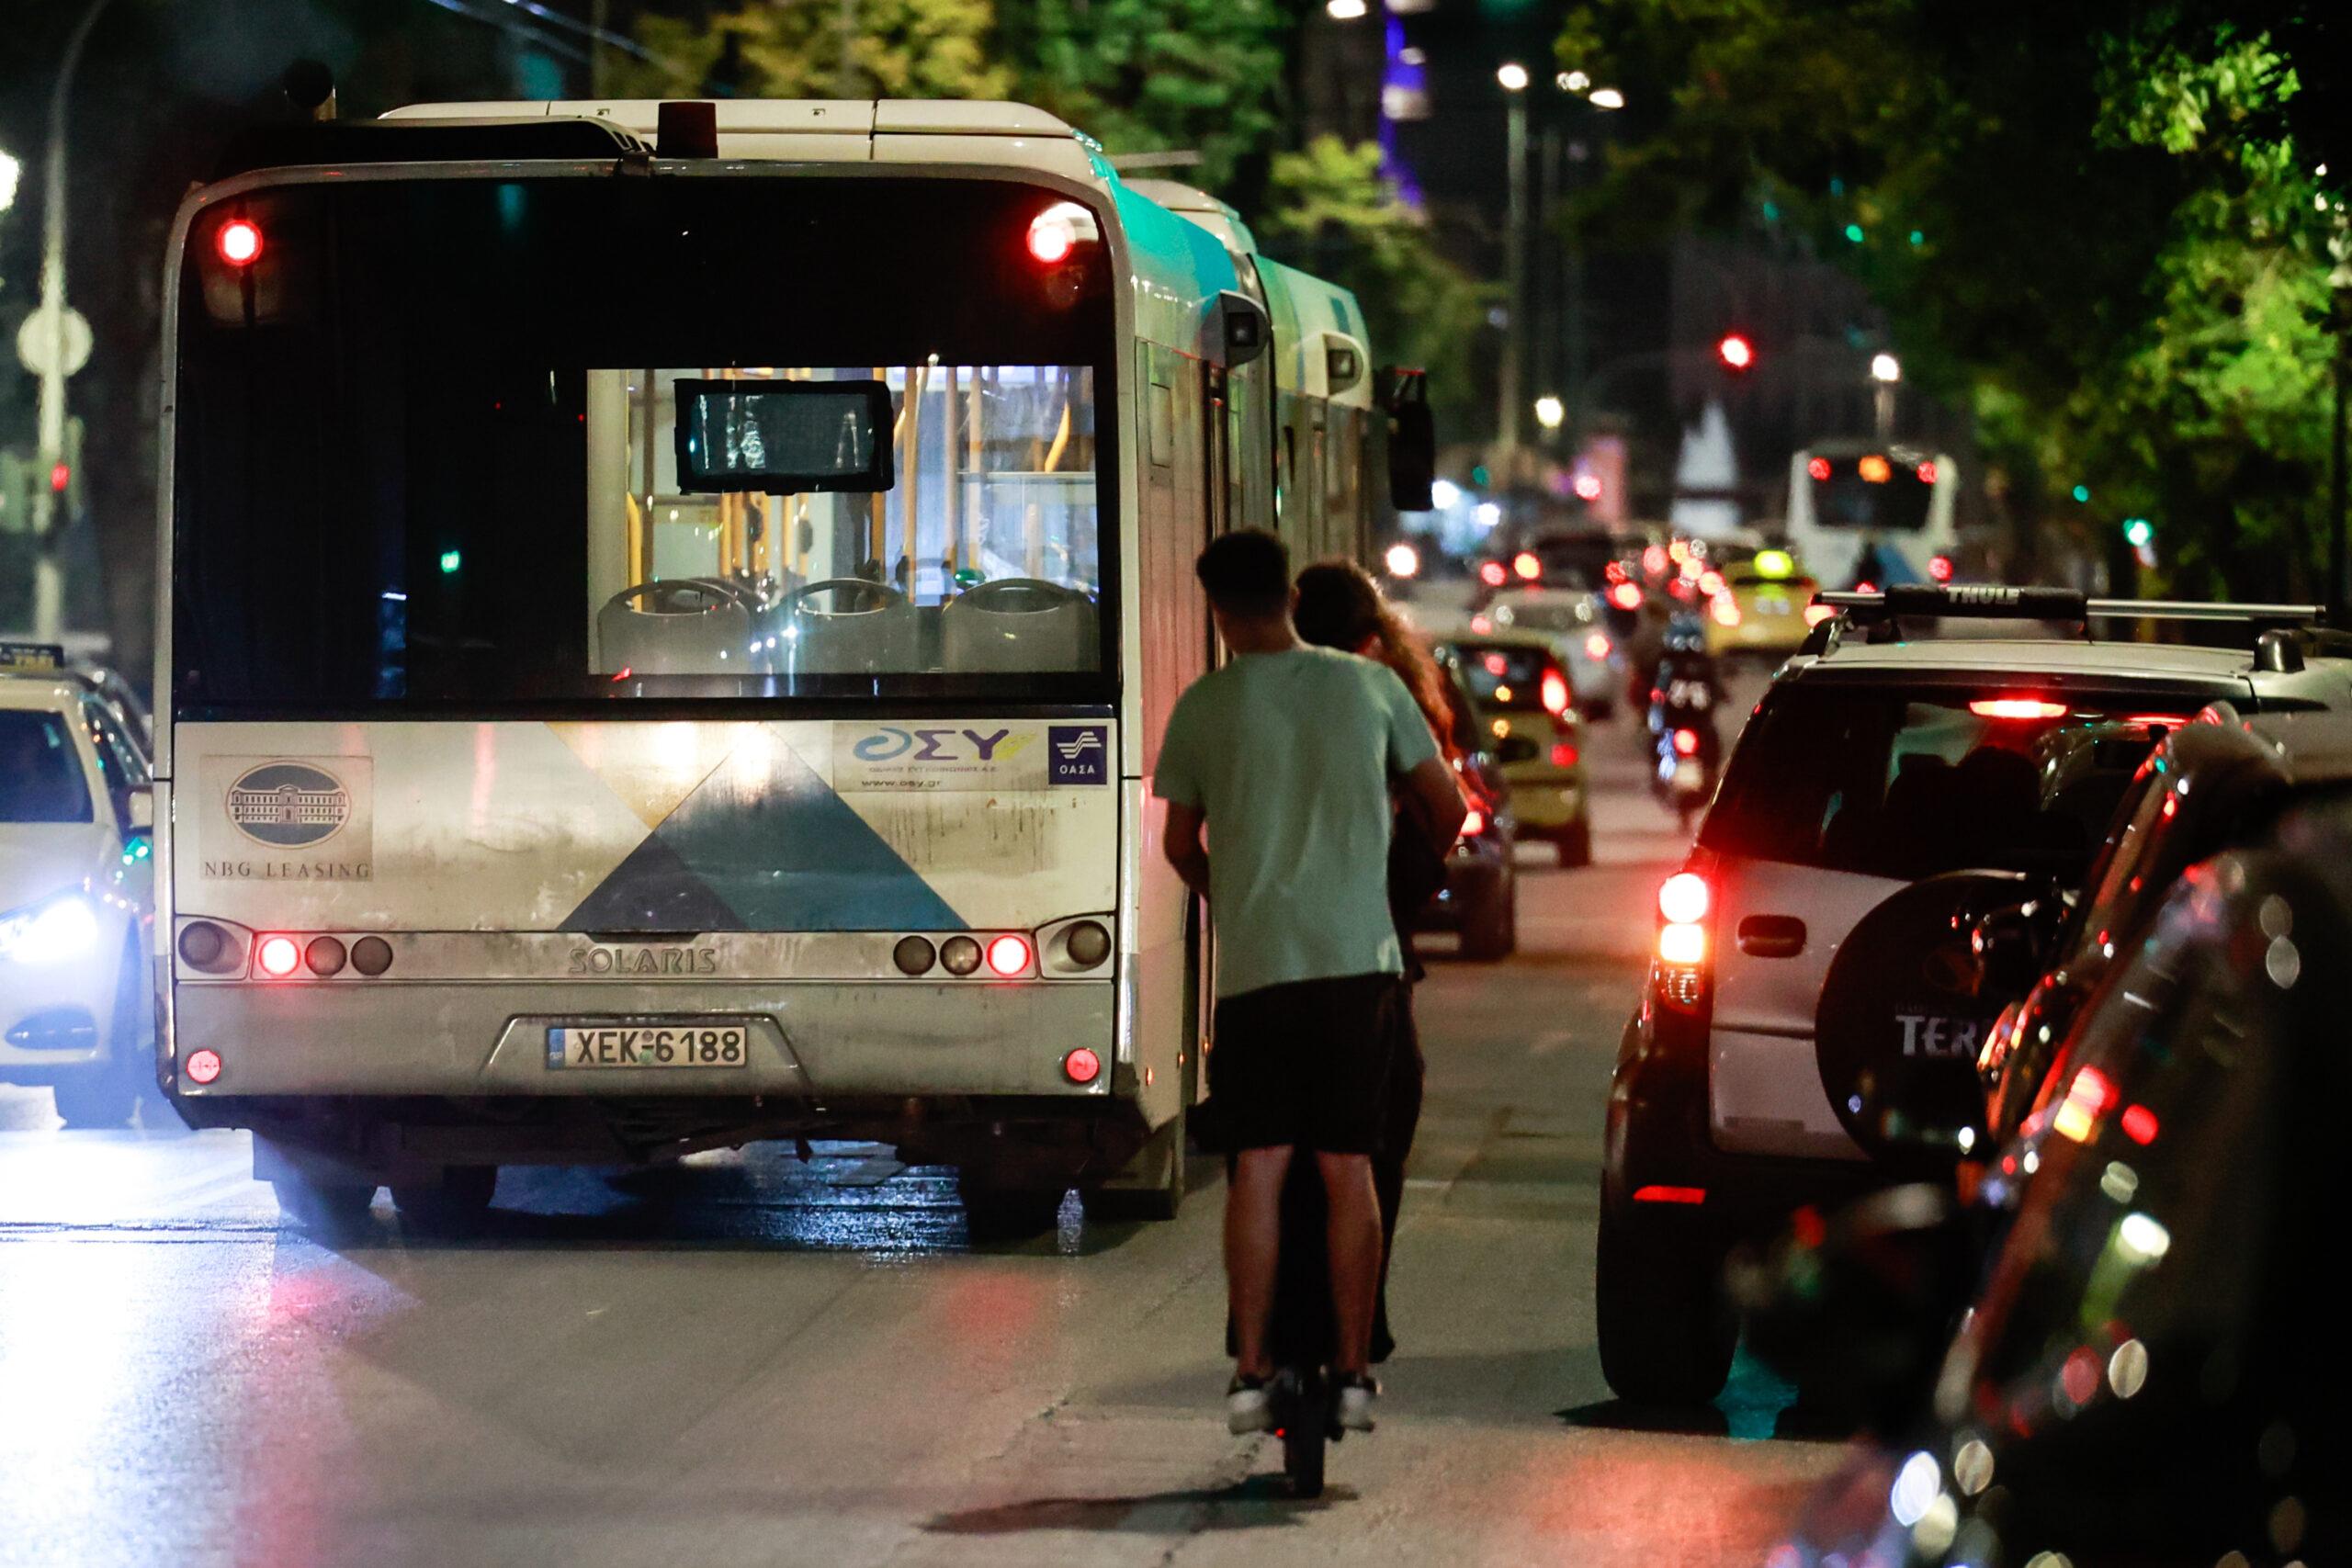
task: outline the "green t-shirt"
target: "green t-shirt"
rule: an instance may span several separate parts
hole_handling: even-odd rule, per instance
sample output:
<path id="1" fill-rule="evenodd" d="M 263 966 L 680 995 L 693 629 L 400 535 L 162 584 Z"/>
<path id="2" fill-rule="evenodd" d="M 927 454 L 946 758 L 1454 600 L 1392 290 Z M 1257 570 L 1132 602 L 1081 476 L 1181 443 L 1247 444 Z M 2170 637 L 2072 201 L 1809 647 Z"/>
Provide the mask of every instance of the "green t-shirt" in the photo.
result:
<path id="1" fill-rule="evenodd" d="M 1386 874 L 1392 812 L 1388 783 L 1439 754 L 1428 725 L 1402 682 L 1382 664 L 1340 651 L 1312 647 L 1282 652 L 1240 655 L 1185 690 L 1171 714 L 1155 772 L 1154 791 L 1162 800 L 1204 811 L 1210 855 L 1211 909 L 1217 939 L 1217 993 L 1222 998 L 1293 981 L 1403 971 L 1402 952 L 1387 902 Z"/>

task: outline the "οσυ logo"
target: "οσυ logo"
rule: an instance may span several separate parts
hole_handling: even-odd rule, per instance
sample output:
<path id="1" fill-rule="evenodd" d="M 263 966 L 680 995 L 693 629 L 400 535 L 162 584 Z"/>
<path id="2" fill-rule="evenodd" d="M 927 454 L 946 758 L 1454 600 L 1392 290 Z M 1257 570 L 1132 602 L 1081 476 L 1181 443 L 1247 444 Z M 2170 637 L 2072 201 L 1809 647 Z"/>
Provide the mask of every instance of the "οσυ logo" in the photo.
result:
<path id="1" fill-rule="evenodd" d="M 250 840 L 276 849 L 300 849 L 319 844 L 333 837 L 350 820 L 353 806 L 351 793 L 340 779 L 323 768 L 305 762 L 270 761 L 247 770 L 229 786 L 225 805 L 230 822 Z"/>

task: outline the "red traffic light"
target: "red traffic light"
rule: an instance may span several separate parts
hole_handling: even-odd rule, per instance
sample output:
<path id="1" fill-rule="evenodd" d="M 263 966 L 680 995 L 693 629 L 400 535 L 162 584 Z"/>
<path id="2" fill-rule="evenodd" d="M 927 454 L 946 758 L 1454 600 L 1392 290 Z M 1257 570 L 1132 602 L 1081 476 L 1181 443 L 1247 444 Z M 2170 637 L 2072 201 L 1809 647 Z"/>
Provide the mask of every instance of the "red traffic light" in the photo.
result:
<path id="1" fill-rule="evenodd" d="M 72 479 L 72 471 L 69 465 L 62 461 L 53 465 L 50 474 L 50 487 L 52 492 L 62 493 L 68 489 Z"/>
<path id="2" fill-rule="evenodd" d="M 1751 341 L 1739 333 L 1727 333 L 1719 340 L 1716 345 L 1716 354 L 1721 363 L 1726 367 L 1736 372 L 1743 372 L 1750 368 L 1755 361 L 1755 351 Z"/>

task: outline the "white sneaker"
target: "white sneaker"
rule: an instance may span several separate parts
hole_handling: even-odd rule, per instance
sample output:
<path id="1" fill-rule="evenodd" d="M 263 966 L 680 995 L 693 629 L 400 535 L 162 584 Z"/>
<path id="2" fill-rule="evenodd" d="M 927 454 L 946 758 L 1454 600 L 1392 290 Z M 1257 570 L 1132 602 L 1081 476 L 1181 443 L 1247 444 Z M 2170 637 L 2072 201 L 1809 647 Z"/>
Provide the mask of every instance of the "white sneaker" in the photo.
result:
<path id="1" fill-rule="evenodd" d="M 1368 1433 L 1375 1428 L 1374 1410 L 1380 1393 L 1379 1383 L 1369 1374 L 1341 1375 L 1335 1381 L 1334 1415 L 1338 1426 L 1344 1431 Z"/>
<path id="2" fill-rule="evenodd" d="M 1269 1388 L 1265 1380 L 1237 1374 L 1229 1385 L 1227 1397 L 1228 1431 L 1237 1436 L 1268 1430 L 1272 1427 L 1273 1422 Z"/>

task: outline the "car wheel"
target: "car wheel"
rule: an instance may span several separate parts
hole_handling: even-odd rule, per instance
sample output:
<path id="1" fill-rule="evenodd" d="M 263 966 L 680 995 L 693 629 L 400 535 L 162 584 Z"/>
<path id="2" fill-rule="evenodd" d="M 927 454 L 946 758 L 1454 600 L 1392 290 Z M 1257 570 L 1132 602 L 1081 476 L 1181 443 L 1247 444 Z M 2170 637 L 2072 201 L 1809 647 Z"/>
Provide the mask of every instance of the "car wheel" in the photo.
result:
<path id="1" fill-rule="evenodd" d="M 390 1192 L 403 1224 L 430 1233 L 457 1234 L 477 1226 L 492 1203 L 499 1169 L 493 1166 L 447 1168 L 438 1178 L 413 1183 L 394 1182 Z"/>
<path id="2" fill-rule="evenodd" d="M 1589 865 L 1592 861 L 1592 845 L 1589 821 L 1581 819 L 1560 832 L 1555 842 L 1559 863 L 1563 868 L 1577 868 Z"/>
<path id="3" fill-rule="evenodd" d="M 1515 899 L 1509 883 L 1498 878 L 1481 903 L 1465 916 L 1461 926 L 1460 951 L 1463 957 L 1475 962 L 1492 962 L 1509 956 L 1515 944 Z"/>
<path id="4" fill-rule="evenodd" d="M 69 1129 L 122 1128 L 130 1124 L 138 1100 L 137 1089 L 111 1062 L 96 1064 L 87 1072 L 58 1083 L 52 1089 L 56 1110 Z"/>
<path id="5" fill-rule="evenodd" d="M 1604 1201 L 1599 1229 L 1596 1284 L 1598 1338 L 1603 1374 L 1611 1390 L 1631 1404 L 1687 1406 L 1707 1404 L 1722 1391 L 1736 1343 L 1736 1324 L 1720 1281 L 1724 1250 L 1703 1238 L 1645 1236 L 1611 1203 Z"/>
<path id="6" fill-rule="evenodd" d="M 990 1185 L 984 1178 L 967 1170 L 958 1170 L 958 1190 L 964 1203 L 970 1239 L 978 1244 L 1026 1241 L 1057 1229 L 1065 1189 L 1012 1188 Z"/>
<path id="7" fill-rule="evenodd" d="M 297 1175 L 286 1175 L 272 1179 L 271 1185 L 282 1213 L 301 1227 L 330 1238 L 349 1235 L 364 1224 L 377 1190 L 376 1186 L 319 1180 Z"/>

